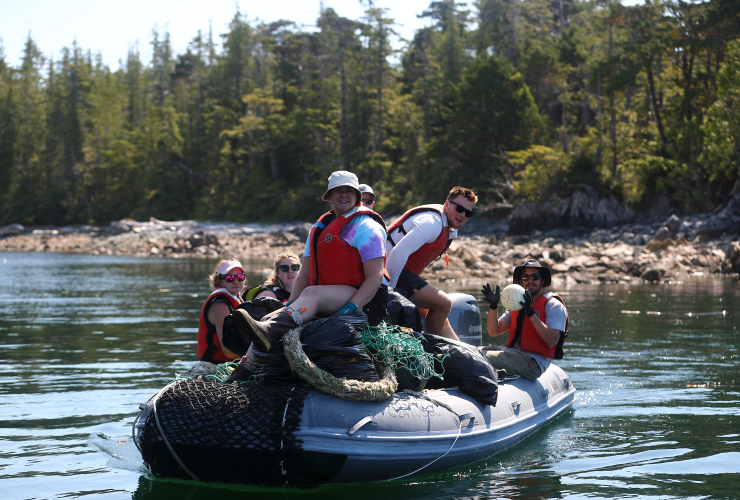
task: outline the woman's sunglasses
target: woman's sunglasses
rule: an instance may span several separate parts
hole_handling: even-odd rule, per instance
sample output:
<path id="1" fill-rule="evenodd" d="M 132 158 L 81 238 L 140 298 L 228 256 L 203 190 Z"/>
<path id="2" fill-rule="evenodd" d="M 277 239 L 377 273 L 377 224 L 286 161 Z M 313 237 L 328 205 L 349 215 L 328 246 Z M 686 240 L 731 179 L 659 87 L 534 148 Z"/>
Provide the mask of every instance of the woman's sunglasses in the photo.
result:
<path id="1" fill-rule="evenodd" d="M 238 274 L 236 275 L 222 275 L 221 274 L 220 279 L 224 280 L 228 283 L 232 283 L 235 279 L 239 282 L 243 282 L 246 278 L 245 274 Z"/>
<path id="2" fill-rule="evenodd" d="M 527 275 L 525 274 L 521 275 L 521 280 L 524 281 L 529 281 L 530 278 L 536 281 L 540 279 L 541 275 L 538 273 L 532 273 L 534 274 Z"/>
<path id="3" fill-rule="evenodd" d="M 290 265 L 278 265 L 277 268 L 279 270 L 286 273 L 290 270 L 297 272 L 301 269 L 301 265 L 299 264 L 294 264 Z"/>
<path id="4" fill-rule="evenodd" d="M 467 209 L 463 206 L 453 201 L 449 200 L 448 200 L 451 204 L 455 205 L 455 210 L 459 213 L 464 213 L 467 218 L 469 218 L 473 216 L 473 211 Z"/>

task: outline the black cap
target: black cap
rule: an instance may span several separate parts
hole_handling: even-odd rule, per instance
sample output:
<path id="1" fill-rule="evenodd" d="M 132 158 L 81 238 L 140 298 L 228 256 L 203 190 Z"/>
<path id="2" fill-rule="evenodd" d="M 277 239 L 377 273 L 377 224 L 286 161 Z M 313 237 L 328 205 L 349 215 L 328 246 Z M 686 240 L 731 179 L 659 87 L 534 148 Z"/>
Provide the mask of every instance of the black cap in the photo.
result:
<path id="1" fill-rule="evenodd" d="M 516 267 L 513 273 L 513 283 L 516 284 L 521 285 L 521 274 L 525 268 L 537 268 L 543 277 L 543 287 L 547 287 L 551 285 L 551 272 L 549 268 L 541 266 L 539 262 L 534 259 L 528 259 L 521 265 Z"/>

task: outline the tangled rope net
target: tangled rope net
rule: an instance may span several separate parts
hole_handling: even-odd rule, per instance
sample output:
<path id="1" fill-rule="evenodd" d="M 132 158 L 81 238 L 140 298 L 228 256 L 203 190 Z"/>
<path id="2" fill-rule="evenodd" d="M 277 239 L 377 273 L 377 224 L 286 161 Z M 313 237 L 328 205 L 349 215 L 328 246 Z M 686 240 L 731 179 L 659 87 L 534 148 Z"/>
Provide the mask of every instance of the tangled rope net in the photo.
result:
<path id="1" fill-rule="evenodd" d="M 376 361 L 395 369 L 406 368 L 414 377 L 428 379 L 432 377 L 436 377 L 443 380 L 444 370 L 443 362 L 447 355 L 440 361 L 441 373 L 435 372 L 435 359 L 433 355 L 424 351 L 420 341 L 411 334 L 406 332 L 399 326 L 382 323 L 376 327 L 365 325 L 362 334 L 363 343 Z"/>
<path id="2" fill-rule="evenodd" d="M 346 379 L 339 379 L 318 367 L 308 358 L 303 349 L 300 340 L 300 333 L 307 323 L 286 333 L 282 338 L 284 353 L 294 371 L 305 381 L 321 392 L 349 401 L 382 401 L 393 396 L 398 386 L 394 373 L 390 366 L 378 364 L 375 365 L 381 380 L 373 382 L 368 382 Z"/>
<path id="3" fill-rule="evenodd" d="M 185 372 L 176 373 L 175 381 L 188 380 L 195 380 L 207 382 L 217 382 L 224 383 L 228 381 L 233 372 L 239 364 L 239 360 L 222 363 L 217 365 L 207 362 L 199 362 Z M 238 383 L 249 384 L 257 384 L 257 377 L 253 375 L 246 380 L 238 381 Z"/>
<path id="4" fill-rule="evenodd" d="M 304 380 L 320 391 L 342 399 L 354 401 L 381 401 L 392 397 L 398 386 L 393 369 L 405 368 L 416 378 L 426 378 L 437 377 L 443 380 L 444 370 L 443 363 L 444 357 L 440 362 L 442 373 L 435 372 L 435 358 L 424 350 L 419 340 L 399 326 L 382 323 L 376 327 L 365 325 L 362 332 L 362 340 L 374 361 L 380 380 L 372 382 L 338 378 L 318 367 L 307 357 L 300 341 L 300 334 L 309 322 L 286 333 L 282 340 L 285 355 L 292 369 Z M 207 382 L 227 382 L 239 363 L 235 361 L 215 365 L 203 362 L 197 364 L 185 372 L 176 374 L 176 381 L 192 379 Z M 256 384 L 258 379 L 254 375 L 239 383 Z"/>

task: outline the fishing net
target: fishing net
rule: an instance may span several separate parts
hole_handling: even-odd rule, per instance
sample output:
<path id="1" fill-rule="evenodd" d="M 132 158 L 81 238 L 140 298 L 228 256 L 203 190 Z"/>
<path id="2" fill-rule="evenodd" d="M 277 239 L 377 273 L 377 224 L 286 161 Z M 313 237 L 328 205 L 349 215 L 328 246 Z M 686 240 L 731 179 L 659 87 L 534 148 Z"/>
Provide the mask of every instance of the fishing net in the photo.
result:
<path id="1" fill-rule="evenodd" d="M 215 364 L 208 362 L 198 362 L 185 372 L 176 373 L 175 381 L 186 380 L 197 380 L 203 382 L 221 382 L 219 383 L 233 382 L 232 375 L 239 365 L 239 360 L 219 364 Z M 237 380 L 237 382 L 246 384 L 249 383 L 257 383 L 257 377 L 253 375 L 244 380 Z"/>
<path id="2" fill-rule="evenodd" d="M 376 327 L 366 325 L 362 332 L 362 340 L 368 350 L 376 361 L 396 369 L 404 368 L 413 376 L 420 379 L 428 379 L 432 377 L 443 379 L 444 371 L 443 362 L 444 358 L 436 362 L 440 367 L 442 371 L 438 374 L 435 369 L 435 358 L 432 354 L 425 351 L 420 340 L 416 338 L 412 332 L 397 326 L 383 323 Z"/>
<path id="3" fill-rule="evenodd" d="M 140 416 L 144 421 L 137 441 L 144 460 L 154 476 L 188 479 L 210 482 L 235 483 L 268 486 L 310 486 L 316 478 L 311 466 L 307 466 L 306 452 L 301 449 L 301 441 L 294 436 L 309 388 L 306 384 L 282 387 L 267 387 L 251 384 L 229 384 L 181 380 L 168 385 L 149 403 L 151 410 L 146 416 Z"/>

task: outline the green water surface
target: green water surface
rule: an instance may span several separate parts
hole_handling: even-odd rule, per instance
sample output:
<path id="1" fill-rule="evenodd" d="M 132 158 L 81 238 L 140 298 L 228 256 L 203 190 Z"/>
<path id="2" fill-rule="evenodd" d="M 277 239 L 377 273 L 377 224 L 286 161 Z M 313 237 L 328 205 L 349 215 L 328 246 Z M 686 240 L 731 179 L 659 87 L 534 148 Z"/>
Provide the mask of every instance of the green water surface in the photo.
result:
<path id="1" fill-rule="evenodd" d="M 569 373 L 578 392 L 573 410 L 512 448 L 479 463 L 448 472 L 385 483 L 324 486 L 310 491 L 218 486 L 152 479 L 130 437 L 137 405 L 194 363 L 198 314 L 209 290 L 205 279 L 215 262 L 28 253 L 0 253 L 0 430 L 0 499 L 52 499 L 88 497 L 107 499 L 208 499 L 226 496 L 244 498 L 428 499 L 551 498 L 740 498 L 740 381 L 739 334 L 740 288 L 737 277 L 695 277 L 680 283 L 656 285 L 579 285 L 560 290 L 571 315 L 571 332 L 564 359 L 557 363 Z M 250 284 L 258 284 L 265 261 L 251 264 Z M 452 290 L 478 294 L 477 288 Z M 501 344 L 503 336 L 489 343 Z"/>

